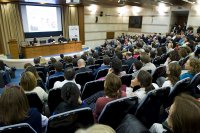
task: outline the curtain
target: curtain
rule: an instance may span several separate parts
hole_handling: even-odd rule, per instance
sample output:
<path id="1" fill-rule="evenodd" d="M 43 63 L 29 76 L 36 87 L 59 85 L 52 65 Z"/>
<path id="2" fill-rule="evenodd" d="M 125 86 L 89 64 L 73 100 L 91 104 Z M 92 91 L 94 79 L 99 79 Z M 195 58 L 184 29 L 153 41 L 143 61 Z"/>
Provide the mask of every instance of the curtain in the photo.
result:
<path id="1" fill-rule="evenodd" d="M 24 34 L 23 30 L 21 16 L 20 18 L 19 6 L 18 4 L 8 3 L 6 4 L 0 4 L 0 44 L 3 50 L 3 53 L 7 55 L 8 54 L 10 53 L 9 46 L 8 47 L 8 42 L 12 39 L 16 39 L 19 45 L 22 42 L 20 41 L 24 41 Z"/>
<path id="2" fill-rule="evenodd" d="M 69 29 L 68 26 L 73 25 L 78 25 L 78 7 L 74 7 L 64 6 L 63 9 L 63 36 L 64 36 L 68 38 L 69 38 L 68 29 Z"/>

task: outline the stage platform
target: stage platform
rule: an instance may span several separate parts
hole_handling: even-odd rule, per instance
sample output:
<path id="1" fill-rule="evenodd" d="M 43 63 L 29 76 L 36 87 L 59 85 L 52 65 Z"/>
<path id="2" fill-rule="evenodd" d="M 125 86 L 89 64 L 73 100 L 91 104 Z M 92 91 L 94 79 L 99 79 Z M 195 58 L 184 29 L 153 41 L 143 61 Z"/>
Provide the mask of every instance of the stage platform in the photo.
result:
<path id="1" fill-rule="evenodd" d="M 34 64 L 33 62 L 33 58 L 23 59 L 9 59 L 0 57 L 0 59 L 4 61 L 5 65 L 6 64 L 10 67 L 16 67 L 18 69 L 23 69 L 24 65 L 24 64 L 29 63 Z M 61 54 L 65 54 L 63 55 L 67 56 L 80 55 L 84 53 L 85 51 L 89 51 L 89 49 L 87 46 L 86 48 L 82 48 L 82 51 L 78 52 L 73 52 L 63 53 Z M 53 57 L 57 59 L 60 59 L 60 56 L 59 56 L 61 53 L 59 54 L 55 54 L 46 56 L 42 56 L 48 61 L 50 60 L 50 57 Z"/>

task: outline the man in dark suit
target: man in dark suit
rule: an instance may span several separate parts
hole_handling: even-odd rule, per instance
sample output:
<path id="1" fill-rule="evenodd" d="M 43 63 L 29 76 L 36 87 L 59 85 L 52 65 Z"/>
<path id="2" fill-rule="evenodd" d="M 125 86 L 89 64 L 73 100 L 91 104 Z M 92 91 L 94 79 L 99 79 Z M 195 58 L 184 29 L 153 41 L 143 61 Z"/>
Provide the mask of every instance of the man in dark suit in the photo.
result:
<path id="1" fill-rule="evenodd" d="M 93 70 L 86 67 L 85 66 L 86 64 L 84 60 L 83 59 L 79 59 L 77 63 L 79 69 L 77 71 L 76 69 L 76 74 L 82 72 L 91 71 Z"/>
<path id="2" fill-rule="evenodd" d="M 68 40 L 66 39 L 62 36 L 62 33 L 58 39 L 58 42 L 63 42 Z"/>
<path id="3" fill-rule="evenodd" d="M 138 60 L 132 57 L 132 53 L 131 52 L 127 52 L 126 55 L 126 59 L 124 63 L 126 65 L 128 65 L 129 70 L 130 68 L 131 67 L 133 63 L 137 62 Z"/>
<path id="4" fill-rule="evenodd" d="M 55 41 L 55 40 L 51 35 L 49 39 L 48 38 L 48 43 L 51 43 Z"/>

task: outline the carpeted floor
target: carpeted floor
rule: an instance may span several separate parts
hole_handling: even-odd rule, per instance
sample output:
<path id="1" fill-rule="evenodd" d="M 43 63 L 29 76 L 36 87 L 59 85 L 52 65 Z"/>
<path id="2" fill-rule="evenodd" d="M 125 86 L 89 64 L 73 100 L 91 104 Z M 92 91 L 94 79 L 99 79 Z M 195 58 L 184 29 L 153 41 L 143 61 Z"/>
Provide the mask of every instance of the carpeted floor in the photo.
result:
<path id="1" fill-rule="evenodd" d="M 15 76 L 17 76 L 13 79 L 10 80 L 12 81 L 8 84 L 15 85 L 19 85 L 21 74 L 24 70 L 25 69 L 17 69 L 15 72 Z"/>

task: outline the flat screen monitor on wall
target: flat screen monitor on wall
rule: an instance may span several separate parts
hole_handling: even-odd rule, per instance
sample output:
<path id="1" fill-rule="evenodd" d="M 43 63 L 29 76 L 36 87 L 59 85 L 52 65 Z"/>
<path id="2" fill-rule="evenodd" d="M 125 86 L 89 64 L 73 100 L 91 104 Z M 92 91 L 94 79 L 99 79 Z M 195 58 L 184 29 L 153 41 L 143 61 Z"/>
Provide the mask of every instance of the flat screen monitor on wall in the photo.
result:
<path id="1" fill-rule="evenodd" d="M 129 16 L 129 28 L 142 28 L 142 16 Z"/>
<path id="2" fill-rule="evenodd" d="M 38 37 L 53 36 L 57 36 L 62 33 L 61 8 L 57 6 L 45 6 L 25 5 L 21 5 L 21 11 L 23 26 L 23 28 L 25 35 L 26 38 Z"/>

